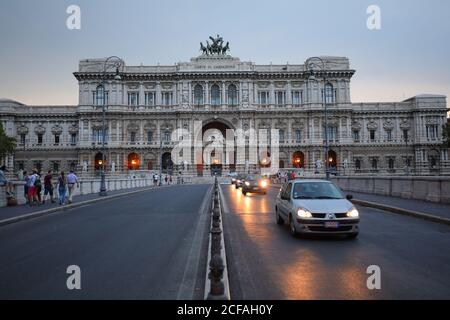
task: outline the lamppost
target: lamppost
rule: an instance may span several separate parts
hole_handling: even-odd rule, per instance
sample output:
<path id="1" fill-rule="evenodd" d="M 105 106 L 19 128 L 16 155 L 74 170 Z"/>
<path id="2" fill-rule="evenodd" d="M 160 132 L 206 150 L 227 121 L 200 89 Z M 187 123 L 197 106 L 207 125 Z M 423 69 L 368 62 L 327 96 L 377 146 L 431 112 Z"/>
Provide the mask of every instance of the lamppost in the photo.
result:
<path id="1" fill-rule="evenodd" d="M 120 81 L 122 79 L 120 75 L 120 68 L 123 67 L 124 63 L 122 59 L 116 56 L 109 56 L 105 61 L 103 66 L 102 75 L 102 81 L 101 85 L 102 89 L 102 96 L 103 100 L 102 107 L 102 152 L 101 175 L 101 182 L 99 196 L 107 196 L 107 191 L 105 177 L 106 146 L 105 142 L 106 138 L 106 110 L 107 106 L 106 101 L 106 92 L 105 88 L 106 82 L 108 75 L 108 71 L 115 67 L 115 73 L 114 80 Z"/>
<path id="2" fill-rule="evenodd" d="M 306 69 L 309 73 L 308 80 L 315 80 L 316 69 L 319 68 L 322 73 L 323 79 L 323 86 L 322 103 L 324 107 L 324 121 L 325 133 L 324 131 L 325 137 L 325 157 L 324 155 L 325 163 L 325 171 L 327 181 L 330 177 L 329 166 L 329 148 L 328 125 L 328 103 L 326 95 L 326 83 L 327 79 L 326 76 L 325 63 L 323 59 L 319 57 L 312 57 L 308 58 L 305 64 Z"/>

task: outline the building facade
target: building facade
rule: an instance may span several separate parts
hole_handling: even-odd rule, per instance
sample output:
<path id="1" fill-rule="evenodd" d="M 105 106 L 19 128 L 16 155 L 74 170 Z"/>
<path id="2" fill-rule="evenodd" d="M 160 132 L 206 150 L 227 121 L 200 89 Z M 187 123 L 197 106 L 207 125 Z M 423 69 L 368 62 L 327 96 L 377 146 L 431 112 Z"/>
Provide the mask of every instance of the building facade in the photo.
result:
<path id="1" fill-rule="evenodd" d="M 17 138 L 17 151 L 5 161 L 11 169 L 75 170 L 90 174 L 97 174 L 105 160 L 106 171 L 119 173 L 131 170 L 170 170 L 192 175 L 208 175 L 213 167 L 222 171 L 256 169 L 271 159 L 269 153 L 266 159 L 259 158 L 258 163 L 249 165 L 245 158 L 237 159 L 235 154 L 217 158 L 212 165 L 205 164 L 201 154 L 192 153 L 190 163 L 178 164 L 171 161 L 170 152 L 178 142 L 171 134 L 176 129 L 193 130 L 195 121 L 202 121 L 203 130 L 216 129 L 223 133 L 227 129 L 279 129 L 279 168 L 303 168 L 304 172 L 317 173 L 326 162 L 337 174 L 404 174 L 437 175 L 448 174 L 450 170 L 448 150 L 443 147 L 442 127 L 447 121 L 447 105 L 445 96 L 433 95 L 419 95 L 401 102 L 389 103 L 351 103 L 350 84 L 355 71 L 350 68 L 349 59 L 342 57 L 319 57 L 316 64 L 306 64 L 259 65 L 230 56 L 226 51 L 209 52 L 204 48 L 203 54 L 188 61 L 168 66 L 129 66 L 121 61 L 116 70 L 105 70 L 105 59 L 80 60 L 78 72 L 73 73 L 79 84 L 79 104 L 72 106 L 29 106 L 6 99 L 0 100 L 1 121 L 7 133 Z M 105 104 L 105 147 L 102 146 L 103 128 L 102 110 Z M 328 156 L 324 150 L 326 129 L 329 143 Z M 234 156 L 234 163 L 224 161 Z"/>

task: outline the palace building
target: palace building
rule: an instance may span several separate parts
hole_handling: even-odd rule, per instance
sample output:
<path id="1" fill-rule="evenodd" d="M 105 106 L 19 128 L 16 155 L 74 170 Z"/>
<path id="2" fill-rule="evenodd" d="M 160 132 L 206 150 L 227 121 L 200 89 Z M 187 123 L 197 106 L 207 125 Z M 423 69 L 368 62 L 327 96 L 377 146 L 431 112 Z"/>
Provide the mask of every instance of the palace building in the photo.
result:
<path id="1" fill-rule="evenodd" d="M 10 169 L 74 170 L 95 174 L 101 169 L 104 160 L 107 172 L 123 173 L 133 170 L 158 170 L 181 171 L 178 164 L 171 161 L 170 153 L 175 144 L 172 133 L 176 129 L 192 130 L 195 121 L 202 121 L 203 130 L 216 129 L 222 133 L 227 129 L 279 129 L 279 168 L 300 168 L 313 174 L 326 162 L 338 174 L 398 174 L 441 175 L 450 172 L 449 154 L 442 141 L 442 127 L 447 121 L 448 110 L 445 95 L 418 95 L 402 102 L 384 103 L 352 103 L 349 85 L 355 72 L 346 57 L 319 57 L 309 59 L 302 64 L 259 65 L 243 61 L 228 54 L 229 45 L 224 46 L 221 38 L 211 38 L 212 44 L 201 45 L 202 54 L 188 61 L 168 66 L 133 66 L 117 59 L 88 59 L 79 61 L 79 70 L 73 73 L 79 84 L 79 104 L 70 106 L 32 106 L 5 99 L 0 100 L 0 117 L 7 134 L 17 138 L 17 150 L 6 160 Z M 234 164 L 225 163 L 223 156 L 216 156 L 213 165 L 203 164 L 202 156 L 193 152 L 191 162 L 182 167 L 183 174 L 208 175 L 213 168 L 223 173 L 233 170 L 255 169 L 270 160 L 270 154 L 258 164 L 242 165 L 247 159 L 236 159 Z M 105 146 L 102 145 L 103 133 L 103 106 L 105 106 Z M 328 140 L 328 156 L 325 151 L 326 131 Z"/>

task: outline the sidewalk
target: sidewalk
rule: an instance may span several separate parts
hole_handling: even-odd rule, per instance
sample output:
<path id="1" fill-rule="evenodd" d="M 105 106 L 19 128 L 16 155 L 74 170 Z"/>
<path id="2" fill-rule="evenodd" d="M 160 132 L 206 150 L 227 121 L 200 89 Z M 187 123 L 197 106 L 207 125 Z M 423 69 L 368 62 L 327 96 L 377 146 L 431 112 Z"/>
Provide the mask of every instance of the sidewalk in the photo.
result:
<path id="1" fill-rule="evenodd" d="M 47 200 L 45 204 L 39 206 L 35 205 L 31 207 L 28 205 L 23 205 L 12 207 L 6 207 L 0 208 L 0 221 L 32 213 L 37 212 L 44 210 L 57 208 L 65 206 L 59 206 L 59 201 L 57 198 L 55 203 L 51 203 Z M 73 196 L 73 204 L 95 199 L 100 198 L 97 192 L 92 194 Z M 111 196 L 123 194 L 131 192 L 149 189 L 154 187 L 139 187 L 141 188 L 121 189 L 123 190 L 108 191 L 108 196 Z"/>
<path id="2" fill-rule="evenodd" d="M 450 219 L 450 204 L 435 203 L 421 200 L 409 199 L 387 196 L 378 195 L 352 192 L 345 192 L 353 195 L 355 200 L 359 200 L 371 202 L 395 207 L 407 210 L 438 216 L 444 218 Z"/>

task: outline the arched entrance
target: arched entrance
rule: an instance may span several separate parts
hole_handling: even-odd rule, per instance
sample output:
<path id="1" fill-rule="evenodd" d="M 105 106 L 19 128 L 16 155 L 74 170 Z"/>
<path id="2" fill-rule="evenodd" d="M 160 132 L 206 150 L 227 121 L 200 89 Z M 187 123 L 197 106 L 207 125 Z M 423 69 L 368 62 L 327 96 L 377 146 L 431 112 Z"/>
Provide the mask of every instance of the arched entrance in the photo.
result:
<path id="1" fill-rule="evenodd" d="M 292 164 L 294 168 L 304 168 L 305 166 L 305 158 L 304 153 L 300 151 L 296 151 L 293 155 L 292 160 Z"/>
<path id="2" fill-rule="evenodd" d="M 271 165 L 271 155 L 269 151 L 265 152 L 264 150 L 260 156 L 259 163 L 261 168 L 269 168 Z"/>
<path id="3" fill-rule="evenodd" d="M 105 172 L 106 170 L 106 157 L 104 158 L 102 153 L 100 152 L 99 152 L 95 155 L 94 162 L 94 168 L 96 171 L 100 171 L 102 168 L 103 160 L 105 163 L 104 162 L 105 167 Z"/>
<path id="4" fill-rule="evenodd" d="M 168 174 L 172 174 L 173 168 L 173 162 L 171 158 L 171 153 L 169 152 L 164 152 L 162 156 L 162 172 Z"/>
<path id="5" fill-rule="evenodd" d="M 195 156 L 197 168 L 197 176 L 203 176 L 204 165 L 209 166 L 211 174 L 221 176 L 226 164 L 231 172 L 235 170 L 236 154 L 236 149 L 226 154 L 226 136 L 227 130 L 232 129 L 232 127 L 221 121 L 215 120 L 205 124 L 202 129 L 202 137 L 198 137 L 202 144 L 203 147 L 200 154 L 196 154 Z"/>
<path id="6" fill-rule="evenodd" d="M 334 151 L 329 149 L 327 159 L 328 167 L 331 172 L 336 172 L 337 168 L 338 159 L 337 158 L 337 153 Z"/>
<path id="7" fill-rule="evenodd" d="M 140 166 L 140 159 L 139 155 L 135 153 L 132 153 L 128 155 L 128 170 L 139 170 Z"/>

